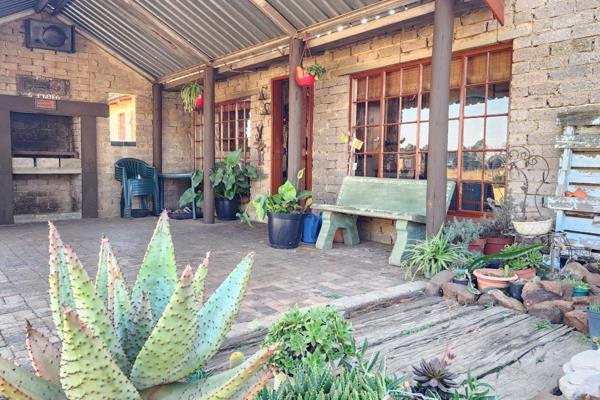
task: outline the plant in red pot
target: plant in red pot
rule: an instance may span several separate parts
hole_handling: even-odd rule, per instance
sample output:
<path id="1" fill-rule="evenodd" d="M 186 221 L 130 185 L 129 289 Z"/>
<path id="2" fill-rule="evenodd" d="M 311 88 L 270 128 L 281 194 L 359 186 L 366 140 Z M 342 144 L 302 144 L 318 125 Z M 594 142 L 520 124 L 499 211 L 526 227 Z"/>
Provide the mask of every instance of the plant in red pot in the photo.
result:
<path id="1" fill-rule="evenodd" d="M 481 236 L 487 240 L 484 249 L 484 254 L 494 254 L 502 252 L 505 248 L 505 247 L 514 243 L 514 236 L 510 236 L 512 229 L 512 213 L 514 206 L 509 198 L 502 202 L 496 202 L 492 199 L 488 199 L 488 204 L 493 213 L 492 218 L 485 220 L 483 224 L 484 228 Z"/>
<path id="2" fill-rule="evenodd" d="M 295 73 L 295 77 L 297 85 L 301 87 L 309 87 L 313 86 L 315 81 L 323 78 L 326 73 L 326 69 L 320 65 L 316 63 L 305 68 L 301 66 L 296 67 Z"/>
<path id="3" fill-rule="evenodd" d="M 443 229 L 444 233 L 448 238 L 452 244 L 458 245 L 472 252 L 482 253 L 484 249 L 486 242 L 485 238 L 480 238 L 480 235 L 484 227 L 481 223 L 475 222 L 471 219 L 466 218 L 459 220 L 455 216 L 451 223 L 446 224 Z"/>
<path id="4" fill-rule="evenodd" d="M 184 111 L 191 113 L 203 107 L 204 102 L 203 95 L 203 86 L 198 83 L 196 80 L 187 84 L 182 88 L 180 93 L 180 97 L 182 101 Z"/>

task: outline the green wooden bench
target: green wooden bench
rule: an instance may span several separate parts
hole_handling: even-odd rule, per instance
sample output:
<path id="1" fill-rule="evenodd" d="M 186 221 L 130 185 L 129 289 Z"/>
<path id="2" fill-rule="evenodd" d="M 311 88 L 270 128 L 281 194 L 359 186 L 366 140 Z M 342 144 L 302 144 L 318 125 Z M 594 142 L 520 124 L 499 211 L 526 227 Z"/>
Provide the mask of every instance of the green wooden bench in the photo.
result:
<path id="1" fill-rule="evenodd" d="M 360 242 L 357 226 L 357 217 L 361 216 L 395 220 L 396 232 L 396 240 L 388 262 L 393 265 L 399 265 L 407 244 L 425 238 L 427 181 L 423 180 L 409 180 L 363 177 L 344 177 L 335 205 L 319 204 L 311 205 L 314 209 L 323 211 L 323 219 L 320 233 L 315 246 L 320 249 L 332 249 L 333 239 L 337 229 L 343 229 L 344 243 L 348 245 L 354 245 Z M 448 208 L 455 188 L 455 182 L 448 181 L 446 203 Z"/>

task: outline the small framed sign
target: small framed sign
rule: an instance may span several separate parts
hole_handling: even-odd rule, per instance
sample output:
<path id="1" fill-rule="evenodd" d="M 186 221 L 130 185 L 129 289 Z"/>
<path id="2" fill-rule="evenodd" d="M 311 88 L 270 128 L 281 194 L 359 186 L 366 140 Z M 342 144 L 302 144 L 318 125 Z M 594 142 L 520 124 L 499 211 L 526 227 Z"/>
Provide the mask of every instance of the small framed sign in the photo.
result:
<path id="1" fill-rule="evenodd" d="M 39 98 L 35 98 L 35 108 L 41 110 L 56 110 L 56 100 L 52 99 Z"/>

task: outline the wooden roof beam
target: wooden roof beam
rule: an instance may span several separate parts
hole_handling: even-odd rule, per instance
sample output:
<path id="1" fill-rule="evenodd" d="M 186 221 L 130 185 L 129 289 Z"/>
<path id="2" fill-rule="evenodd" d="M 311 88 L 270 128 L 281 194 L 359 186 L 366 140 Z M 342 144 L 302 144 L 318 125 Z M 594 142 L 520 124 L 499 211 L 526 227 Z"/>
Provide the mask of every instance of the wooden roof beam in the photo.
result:
<path id="1" fill-rule="evenodd" d="M 35 12 L 38 13 L 42 12 L 45 9 L 49 2 L 49 0 L 38 0 L 35 5 L 34 8 Z"/>
<path id="2" fill-rule="evenodd" d="M 291 36 L 295 34 L 297 30 L 287 19 L 265 0 L 250 0 L 257 8 L 275 24 L 287 34 Z"/>
<path id="3" fill-rule="evenodd" d="M 179 46 L 193 54 L 205 63 L 210 61 L 210 57 L 205 53 L 198 49 L 192 44 L 169 26 L 161 21 L 145 8 L 132 0 L 120 0 L 131 13 L 138 16 L 140 20 L 152 27 L 168 41 L 172 41 L 175 45 Z"/>
<path id="4" fill-rule="evenodd" d="M 58 0 L 54 3 L 50 3 L 50 5 L 52 9 L 51 14 L 55 16 L 60 13 L 63 8 L 71 1 L 69 0 Z"/>

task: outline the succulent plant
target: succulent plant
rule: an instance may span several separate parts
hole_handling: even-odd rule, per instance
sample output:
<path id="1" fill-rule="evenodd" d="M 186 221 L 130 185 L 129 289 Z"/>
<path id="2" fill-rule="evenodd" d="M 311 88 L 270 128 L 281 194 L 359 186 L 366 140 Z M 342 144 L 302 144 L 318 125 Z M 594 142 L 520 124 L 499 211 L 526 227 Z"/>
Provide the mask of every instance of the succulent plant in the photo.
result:
<path id="1" fill-rule="evenodd" d="M 419 365 L 413 367 L 413 378 L 416 383 L 416 388 L 419 393 L 426 394 L 434 394 L 443 399 L 447 399 L 452 394 L 452 390 L 461 386 L 455 381 L 457 375 L 449 371 L 447 363 L 439 358 L 435 358 L 428 361 L 422 359 Z"/>
<path id="2" fill-rule="evenodd" d="M 200 374 L 203 378 L 195 380 L 187 378 L 197 375 L 219 348 L 239 308 L 253 264 L 253 254 L 249 254 L 232 272 L 208 300 L 202 305 L 203 282 L 207 272 L 208 256 L 195 272 L 188 264 L 178 280 L 173 246 L 167 215 L 163 213 L 158 222 L 133 288 L 130 293 L 107 238 L 102 238 L 95 286 L 91 281 L 73 250 L 63 243 L 56 228 L 50 222 L 50 302 L 57 335 L 61 340 L 61 351 L 48 338 L 27 324 L 27 345 L 35 374 L 0 357 L 0 395 L 12 400 L 113 399 L 228 399 L 271 357 L 276 345 L 262 350 L 233 368 L 219 374 Z"/>

